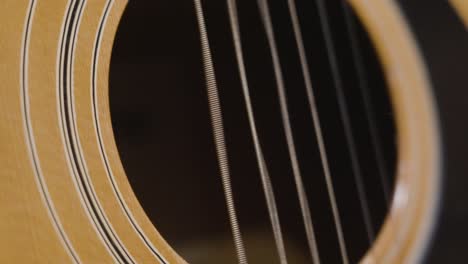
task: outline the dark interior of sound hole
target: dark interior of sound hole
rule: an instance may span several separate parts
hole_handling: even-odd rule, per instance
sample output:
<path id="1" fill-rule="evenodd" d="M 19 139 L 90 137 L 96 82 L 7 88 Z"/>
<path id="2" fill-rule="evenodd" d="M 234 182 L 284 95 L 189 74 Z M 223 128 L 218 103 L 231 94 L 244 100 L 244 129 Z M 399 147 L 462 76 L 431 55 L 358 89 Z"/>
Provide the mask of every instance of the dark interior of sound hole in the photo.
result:
<path id="1" fill-rule="evenodd" d="M 190 263 L 237 263 L 213 141 L 196 17 L 192 1 L 153 1 L 130 1 L 119 25 L 112 53 L 110 73 L 110 96 L 112 120 L 117 145 L 126 173 L 136 195 L 149 218 L 170 244 Z M 351 121 L 373 226 L 377 233 L 388 209 L 385 199 L 382 180 L 393 190 L 396 156 L 395 134 L 392 112 L 383 75 L 371 44 L 361 24 L 352 16 L 356 29 L 355 34 L 364 67 L 366 85 L 364 93 L 370 100 L 370 107 L 366 109 L 340 1 L 326 1 L 348 107 L 347 112 Z M 276 252 L 248 123 L 235 56 L 225 1 L 203 1 L 207 26 L 221 99 L 235 202 L 248 256 L 251 263 L 279 263 Z M 261 143 L 272 179 L 285 240 L 289 263 L 311 263 L 280 116 L 278 98 L 269 50 L 255 1 L 241 0 L 239 4 L 239 15 L 247 72 Z M 314 90 L 316 97 L 339 210 L 350 261 L 355 264 L 370 246 L 367 236 L 351 165 L 324 41 L 314 1 L 298 0 L 297 4 Z M 284 75 L 293 130 L 303 177 L 310 205 L 322 263 L 341 263 L 337 239 L 316 140 L 286 1 L 269 1 Z M 384 164 L 378 164 L 369 123 L 369 115 L 373 117 Z"/>

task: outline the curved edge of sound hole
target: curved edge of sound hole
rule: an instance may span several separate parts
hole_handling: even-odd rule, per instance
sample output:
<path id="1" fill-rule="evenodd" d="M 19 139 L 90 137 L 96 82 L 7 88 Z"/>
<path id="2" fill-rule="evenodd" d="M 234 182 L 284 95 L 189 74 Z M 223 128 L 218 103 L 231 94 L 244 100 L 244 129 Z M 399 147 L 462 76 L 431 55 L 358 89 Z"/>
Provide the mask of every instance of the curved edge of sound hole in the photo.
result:
<path id="1" fill-rule="evenodd" d="M 120 23 L 113 48 L 110 72 L 110 97 L 112 121 L 117 146 L 130 183 L 144 210 L 159 231 L 181 256 L 191 263 L 237 263 L 212 135 L 197 23 L 193 3 L 174 1 L 130 1 Z M 338 1 L 327 1 L 331 28 L 350 118 L 373 228 L 377 235 L 389 207 L 383 194 L 382 176 L 391 194 L 393 189 L 396 157 L 395 134 L 392 112 L 383 75 L 370 41 L 359 22 L 352 16 L 366 84 L 364 95 L 360 87 L 356 63 L 352 55 L 343 12 Z M 274 263 L 278 261 L 247 119 L 225 3 L 221 0 L 203 3 L 207 26 L 220 93 L 233 188 L 239 223 L 250 263 Z M 268 47 L 255 1 L 239 1 L 239 16 L 248 78 L 260 139 L 275 192 L 289 263 L 311 263 L 281 120 L 274 76 Z M 338 105 L 337 96 L 315 5 L 310 1 L 296 1 L 320 117 L 347 249 L 351 263 L 358 262 L 370 246 L 365 227 Z M 294 137 L 322 262 L 327 263 L 340 263 L 339 249 L 322 167 L 291 26 L 285 1 L 276 1 L 270 6 L 284 76 Z M 372 140 L 369 116 L 373 121 L 382 159 L 380 164 Z M 364 96 L 370 99 L 370 108 L 366 108 Z"/>

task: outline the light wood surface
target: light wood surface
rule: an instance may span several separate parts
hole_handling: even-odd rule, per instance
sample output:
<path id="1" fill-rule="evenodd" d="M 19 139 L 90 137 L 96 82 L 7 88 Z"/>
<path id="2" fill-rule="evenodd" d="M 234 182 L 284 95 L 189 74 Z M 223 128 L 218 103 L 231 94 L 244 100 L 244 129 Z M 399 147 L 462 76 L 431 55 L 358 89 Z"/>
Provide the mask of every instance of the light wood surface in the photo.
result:
<path id="1" fill-rule="evenodd" d="M 123 261 L 137 263 L 184 263 L 164 241 L 146 216 L 133 193 L 124 173 L 113 139 L 108 102 L 108 79 L 110 58 L 114 36 L 126 2 L 121 0 L 97 1 L 3 1 L 1 7 L 2 25 L 0 29 L 1 63 L 0 74 L 4 82 L 0 90 L 2 110 L 0 114 L 1 171 L 0 214 L 0 245 L 4 249 L 0 255 L 0 263 L 114 263 Z M 67 38 L 71 38 L 69 46 L 64 45 Z"/>
<path id="2" fill-rule="evenodd" d="M 391 209 L 383 227 L 371 249 L 361 263 L 418 263 L 429 241 L 434 225 L 440 195 L 441 169 L 439 124 L 431 88 L 424 63 L 410 30 L 396 4 L 389 0 L 376 1 L 362 0 L 350 0 L 371 36 L 381 60 L 389 87 L 396 120 L 398 149 L 397 180 Z"/>
<path id="3" fill-rule="evenodd" d="M 449 0 L 451 4 L 452 4 L 454 8 L 458 13 L 460 17 L 463 21 L 464 22 L 467 29 L 468 29 L 468 1 L 464 0 Z"/>

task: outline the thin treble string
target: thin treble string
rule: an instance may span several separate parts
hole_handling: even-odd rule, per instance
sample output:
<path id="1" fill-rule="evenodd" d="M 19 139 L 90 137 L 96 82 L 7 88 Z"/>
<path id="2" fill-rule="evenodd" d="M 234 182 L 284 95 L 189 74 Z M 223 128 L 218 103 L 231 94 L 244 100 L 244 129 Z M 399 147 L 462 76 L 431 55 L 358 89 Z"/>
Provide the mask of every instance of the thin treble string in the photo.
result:
<path id="1" fill-rule="evenodd" d="M 341 1 L 344 12 L 344 16 L 347 28 L 347 32 L 350 40 L 352 55 L 357 74 L 359 86 L 364 105 L 366 118 L 369 123 L 369 129 L 371 138 L 371 142 L 376 158 L 377 165 L 384 194 L 385 200 L 388 206 L 390 199 L 390 188 L 388 172 L 383 153 L 383 149 L 381 144 L 381 140 L 377 129 L 376 118 L 372 109 L 373 109 L 372 102 L 367 92 L 369 89 L 369 85 L 367 81 L 367 75 L 362 58 L 359 42 L 356 35 L 357 33 L 355 23 L 351 14 L 350 6 L 343 0 Z"/>
<path id="2" fill-rule="evenodd" d="M 220 102 L 213 64 L 205 22 L 201 0 L 194 0 L 197 19 L 200 33 L 200 37 L 204 67 L 208 96 L 209 106 L 216 149 L 222 181 L 231 228 L 239 264 L 248 264 L 247 259 L 237 218 L 233 195 L 231 187 L 231 179 L 227 153 L 227 149 L 224 134 L 224 129 Z"/>
<path id="3" fill-rule="evenodd" d="M 241 82 L 244 99 L 245 100 L 248 118 L 255 149 L 257 161 L 259 168 L 263 188 L 267 204 L 270 219 L 277 249 L 281 263 L 286 263 L 286 257 L 280 222 L 273 189 L 261 146 L 255 122 L 255 118 L 251 100 L 249 88 L 248 84 L 241 39 L 239 25 L 236 0 L 227 0 L 230 23 L 233 36 L 235 50 Z"/>
<path id="4" fill-rule="evenodd" d="M 267 0 L 257 0 L 259 8 L 266 33 L 271 54 L 275 76 L 279 97 L 280 107 L 284 131 L 285 133 L 290 160 L 292 166 L 294 178 L 297 190 L 303 219 L 304 223 L 310 251 L 313 259 L 315 263 L 320 263 L 311 216 L 310 209 L 308 202 L 307 197 L 303 183 L 297 155 L 294 141 L 288 109 L 287 97 L 278 52 L 276 45 L 271 17 Z"/>
<path id="5" fill-rule="evenodd" d="M 343 124 L 347 145 L 351 160 L 352 170 L 357 188 L 361 209 L 363 215 L 367 236 L 370 244 L 373 241 L 375 236 L 370 215 L 370 211 L 366 196 L 365 190 L 361 169 L 357 155 L 358 156 L 356 144 L 354 140 L 350 118 L 347 112 L 348 107 L 346 102 L 342 80 L 338 65 L 338 61 L 336 55 L 334 42 L 332 38 L 330 26 L 329 25 L 327 12 L 325 4 L 323 0 L 315 0 L 317 4 L 320 21 L 326 45 L 326 49 L 329 60 L 333 78 L 334 85 L 336 90 L 340 114 Z"/>
<path id="6" fill-rule="evenodd" d="M 348 263 L 348 257 L 339 212 L 332 180 L 324 141 L 322 131 L 321 124 L 314 94 L 310 75 L 310 71 L 307 59 L 303 40 L 302 36 L 302 32 L 297 13 L 297 9 L 294 0 L 288 0 L 288 6 L 292 23 L 300 60 L 308 100 L 319 150 L 322 165 L 329 197 L 335 226 L 337 233 L 341 256 L 344 263 Z"/>

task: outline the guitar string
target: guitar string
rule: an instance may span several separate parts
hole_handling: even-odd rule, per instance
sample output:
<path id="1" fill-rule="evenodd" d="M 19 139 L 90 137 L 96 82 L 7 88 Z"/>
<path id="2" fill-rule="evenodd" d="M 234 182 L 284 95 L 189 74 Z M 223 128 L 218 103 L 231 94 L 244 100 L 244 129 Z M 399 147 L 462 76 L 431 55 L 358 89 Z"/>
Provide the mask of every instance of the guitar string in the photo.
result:
<path id="1" fill-rule="evenodd" d="M 335 45 L 331 33 L 327 11 L 324 0 L 314 0 L 317 5 L 320 22 L 326 46 L 326 50 L 331 70 L 333 82 L 335 87 L 342 124 L 344 129 L 347 147 L 351 161 L 352 171 L 356 185 L 361 209 L 363 216 L 366 232 L 369 243 L 372 243 L 375 237 L 370 214 L 364 183 L 362 177 L 362 173 L 358 158 L 357 157 L 357 150 L 356 143 L 354 139 L 350 117 L 347 113 L 348 106 L 345 97 L 341 74 L 339 69 L 337 57 L 335 50 Z M 343 249 L 345 248 L 343 237 L 340 241 L 340 248 L 342 248 L 342 254 L 344 258 L 344 255 Z"/>
<path id="2" fill-rule="evenodd" d="M 211 120 L 216 150 L 222 181 L 230 223 L 234 241 L 236 253 L 239 263 L 243 264 L 247 264 L 247 258 L 237 218 L 233 194 L 231 187 L 231 179 L 227 152 L 227 148 L 224 136 L 224 129 L 222 117 L 222 113 L 215 74 L 205 21 L 201 0 L 194 0 L 195 8 L 200 34 L 200 38 L 207 90 Z"/>
<path id="3" fill-rule="evenodd" d="M 284 245 L 279 217 L 273 189 L 270 177 L 261 146 L 256 126 L 254 113 L 251 100 L 244 60 L 239 25 L 236 0 L 227 0 L 228 11 L 233 39 L 238 67 L 244 99 L 246 106 L 251 134 L 253 139 L 256 156 L 261 178 L 262 185 L 266 200 L 270 219 L 277 249 L 282 263 L 286 263 L 286 259 Z"/>
<path id="4" fill-rule="evenodd" d="M 297 12 L 296 4 L 294 0 L 288 0 L 288 6 L 292 23 L 301 65 L 309 106 L 312 117 L 314 129 L 318 145 L 319 153 L 325 178 L 326 185 L 332 211 L 334 224 L 336 229 L 342 259 L 344 263 L 348 263 L 348 255 L 344 238 L 343 231 L 334 189 L 324 140 L 319 116 L 314 92 L 313 90 L 308 61 L 306 55 L 304 44 L 302 36 L 302 32 Z"/>
<path id="5" fill-rule="evenodd" d="M 357 73 L 359 87 L 365 111 L 366 118 L 368 121 L 371 143 L 374 151 L 376 161 L 385 200 L 388 207 L 390 199 L 390 186 L 387 167 L 383 153 L 383 149 L 376 122 L 376 116 L 374 115 L 372 101 L 368 93 L 369 89 L 369 85 L 367 81 L 367 74 L 362 57 L 363 57 L 360 51 L 361 48 L 357 36 L 356 26 L 349 5 L 343 0 L 341 2 L 344 13 L 344 18 L 346 22 L 347 30 L 347 34 L 350 39 L 350 46 L 355 68 Z"/>
<path id="6" fill-rule="evenodd" d="M 281 115 L 291 164 L 299 200 L 307 237 L 310 252 L 314 263 L 320 263 L 319 254 L 316 243 L 310 210 L 304 185 L 302 181 L 302 177 L 295 146 L 288 108 L 287 96 L 277 47 L 275 39 L 272 21 L 267 0 L 259 0 L 257 1 L 266 33 L 272 59 L 279 99 Z"/>

